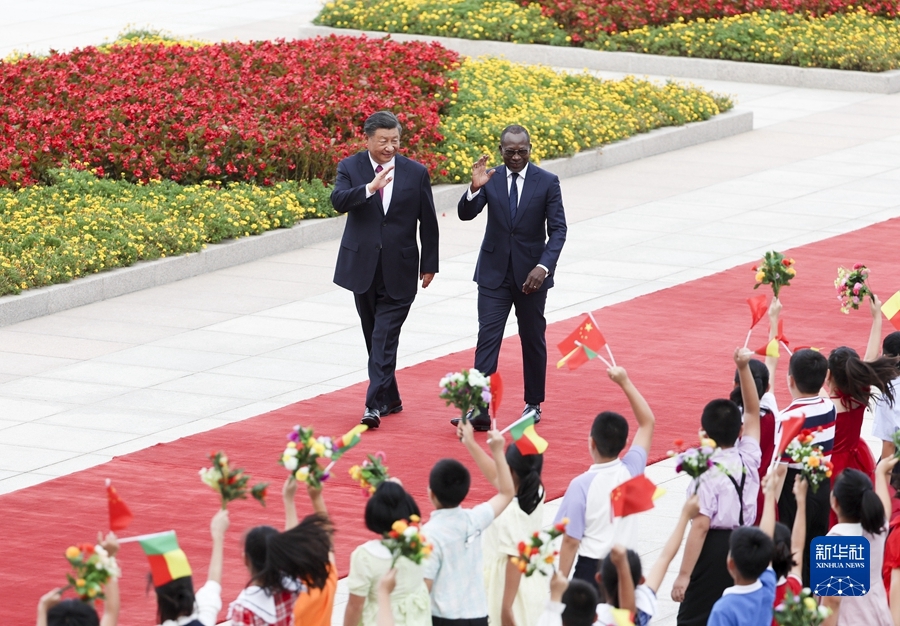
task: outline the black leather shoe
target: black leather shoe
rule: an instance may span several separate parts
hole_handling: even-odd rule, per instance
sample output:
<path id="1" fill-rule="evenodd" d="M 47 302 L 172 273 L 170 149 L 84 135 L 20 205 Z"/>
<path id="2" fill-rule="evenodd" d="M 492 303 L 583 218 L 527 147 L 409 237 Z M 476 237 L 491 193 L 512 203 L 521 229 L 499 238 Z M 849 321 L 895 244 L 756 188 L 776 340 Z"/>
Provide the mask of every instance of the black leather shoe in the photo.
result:
<path id="1" fill-rule="evenodd" d="M 540 404 L 527 404 L 523 410 L 522 417 L 531 412 L 535 412 L 534 419 L 534 423 L 536 424 L 540 422 L 542 413 L 541 409 Z"/>
<path id="2" fill-rule="evenodd" d="M 380 415 L 378 410 L 369 408 L 367 407 L 362 418 L 360 423 L 367 426 L 371 429 L 377 429 L 380 425 Z"/>
<path id="3" fill-rule="evenodd" d="M 491 422 L 490 417 L 479 409 L 471 409 L 466 416 L 468 421 L 472 423 L 473 427 L 476 432 L 488 432 L 491 428 Z M 461 418 L 455 418 L 450 420 L 453 426 L 458 426 Z"/>
<path id="4" fill-rule="evenodd" d="M 379 411 L 379 416 L 386 416 L 391 414 L 398 413 L 403 411 L 402 401 L 397 399 L 396 401 L 386 404 L 380 406 Z"/>

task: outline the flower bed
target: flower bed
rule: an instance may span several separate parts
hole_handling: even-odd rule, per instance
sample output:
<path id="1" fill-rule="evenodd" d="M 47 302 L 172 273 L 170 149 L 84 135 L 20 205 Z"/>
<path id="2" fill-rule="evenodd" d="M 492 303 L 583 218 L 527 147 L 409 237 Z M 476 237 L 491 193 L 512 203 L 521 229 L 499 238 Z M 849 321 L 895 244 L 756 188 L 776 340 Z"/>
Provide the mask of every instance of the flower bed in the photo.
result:
<path id="1" fill-rule="evenodd" d="M 0 189 L 0 295 L 18 293 L 23 289 L 63 282 L 103 270 L 130 265 L 137 261 L 199 251 L 208 243 L 260 233 L 274 228 L 289 227 L 302 218 L 335 216 L 329 200 L 329 192 L 319 180 L 308 183 L 284 182 L 268 187 L 234 182 L 223 187 L 211 183 L 186 186 L 167 181 L 142 184 L 99 179 L 91 171 L 63 170 L 49 173 L 52 185 L 24 187 L 18 190 Z"/>
<path id="2" fill-rule="evenodd" d="M 509 124 L 518 123 L 528 128 L 532 135 L 533 159 L 538 160 L 567 155 L 664 126 L 678 125 L 707 119 L 732 107 L 730 99 L 713 95 L 698 88 L 671 82 L 661 86 L 631 77 L 618 81 L 603 81 L 584 73 L 559 73 L 549 68 L 536 66 L 523 66 L 499 59 L 464 60 L 461 68 L 451 74 L 459 84 L 456 100 L 442 117 L 441 132 L 445 138 L 439 149 L 447 158 L 441 178 L 454 182 L 466 181 L 471 174 L 472 163 L 483 153 L 492 155 L 493 162 L 497 163 L 498 130 Z"/>
<path id="3" fill-rule="evenodd" d="M 436 45 L 331 37 L 311 40 L 220 44 L 197 47 L 167 44 L 115 45 L 104 50 L 89 48 L 43 58 L 25 57 L 11 63 L 0 63 L 0 123 L 5 140 L 0 147 L 0 186 L 28 185 L 41 180 L 48 170 L 69 164 L 94 168 L 103 175 L 135 181 L 163 178 L 187 184 L 208 180 L 268 183 L 281 180 L 331 179 L 339 159 L 359 149 L 358 129 L 366 114 L 381 109 L 399 109 L 406 129 L 404 140 L 409 153 L 433 168 L 439 162 L 432 148 L 438 141 L 439 112 L 452 90 L 445 73 L 457 62 L 457 54 Z"/>
<path id="4" fill-rule="evenodd" d="M 781 12 L 765 11 L 716 20 L 678 23 L 662 27 L 647 27 L 598 39 L 591 47 L 613 51 L 628 51 L 665 55 L 710 58 L 874 72 L 886 71 L 900 67 L 900 21 L 873 16 L 861 9 L 845 15 L 833 15 L 819 18 Z"/>

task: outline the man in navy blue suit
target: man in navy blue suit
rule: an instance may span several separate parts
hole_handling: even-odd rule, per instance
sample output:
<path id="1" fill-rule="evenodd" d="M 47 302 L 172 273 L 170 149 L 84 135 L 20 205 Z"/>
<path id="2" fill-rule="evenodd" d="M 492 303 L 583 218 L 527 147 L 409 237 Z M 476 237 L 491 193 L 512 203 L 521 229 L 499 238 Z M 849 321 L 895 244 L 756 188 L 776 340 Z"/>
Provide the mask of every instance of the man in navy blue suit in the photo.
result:
<path id="1" fill-rule="evenodd" d="M 536 423 L 541 417 L 541 405 L 545 396 L 547 354 L 545 337 L 546 323 L 544 311 L 548 289 L 553 286 L 553 275 L 566 237 L 567 229 L 558 176 L 529 163 L 531 148 L 529 132 L 521 126 L 513 125 L 502 130 L 499 149 L 504 165 L 490 170 L 485 167 L 489 156 L 483 155 L 473 166 L 472 182 L 458 204 L 458 214 L 461 220 L 473 220 L 486 206 L 488 211 L 486 230 L 475 271 L 474 279 L 478 285 L 478 306 L 479 328 L 474 367 L 487 375 L 496 371 L 505 326 L 511 309 L 515 307 L 523 358 L 525 414 L 534 411 Z M 476 430 L 490 430 L 490 420 L 486 414 L 473 412 L 470 416 Z"/>
<path id="2" fill-rule="evenodd" d="M 339 163 L 331 200 L 335 210 L 348 215 L 335 269 L 334 283 L 353 292 L 367 347 L 369 384 L 361 423 L 373 428 L 379 427 L 383 416 L 402 411 L 403 407 L 395 375 L 399 335 L 417 291 L 417 279 L 426 289 L 438 270 L 438 226 L 428 171 L 423 165 L 399 155 L 401 124 L 391 112 L 381 111 L 371 115 L 364 123 L 367 150 L 346 158 Z M 421 260 L 416 238 L 417 230 L 422 244 Z"/>

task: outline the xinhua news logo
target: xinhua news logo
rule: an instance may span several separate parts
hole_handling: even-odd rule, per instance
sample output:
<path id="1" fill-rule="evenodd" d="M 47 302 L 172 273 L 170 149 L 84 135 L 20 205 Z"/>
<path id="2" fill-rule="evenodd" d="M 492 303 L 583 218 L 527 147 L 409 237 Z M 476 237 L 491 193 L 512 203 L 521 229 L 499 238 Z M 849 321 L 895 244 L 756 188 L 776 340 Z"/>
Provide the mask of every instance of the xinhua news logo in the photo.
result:
<path id="1" fill-rule="evenodd" d="M 814 594 L 821 596 L 862 596 L 869 592 L 870 585 L 870 545 L 867 538 L 860 536 L 827 536 L 815 538 L 812 542 L 810 549 L 810 586 Z"/>

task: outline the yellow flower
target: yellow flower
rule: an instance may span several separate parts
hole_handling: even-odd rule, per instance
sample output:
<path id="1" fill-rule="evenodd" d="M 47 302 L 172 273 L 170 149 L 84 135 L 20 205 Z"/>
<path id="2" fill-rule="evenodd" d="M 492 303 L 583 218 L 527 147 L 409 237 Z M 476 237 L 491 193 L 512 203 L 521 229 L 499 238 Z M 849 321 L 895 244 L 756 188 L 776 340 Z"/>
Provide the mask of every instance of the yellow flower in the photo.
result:
<path id="1" fill-rule="evenodd" d="M 818 606 L 814 598 L 808 597 L 803 600 L 803 604 L 805 608 L 809 611 L 816 611 Z"/>
<path id="2" fill-rule="evenodd" d="M 420 520 L 420 516 L 415 514 L 412 514 L 410 517 L 410 521 L 413 523 L 418 523 Z"/>
<path id="3" fill-rule="evenodd" d="M 408 524 L 403 520 L 396 520 L 392 525 L 391 529 L 399 534 L 401 534 L 408 528 Z"/>
<path id="4" fill-rule="evenodd" d="M 75 546 L 71 546 L 66 549 L 65 554 L 66 558 L 70 559 L 74 559 L 78 558 L 81 554 L 80 550 Z"/>
<path id="5" fill-rule="evenodd" d="M 810 456 L 808 459 L 807 464 L 811 467 L 819 467 L 820 465 L 820 460 L 818 456 Z"/>
<path id="6" fill-rule="evenodd" d="M 84 587 L 86 584 L 86 580 L 82 578 L 79 578 L 75 580 L 75 586 L 81 588 L 79 587 Z"/>
<path id="7" fill-rule="evenodd" d="M 758 271 L 756 275 L 755 274 L 755 279 L 757 283 L 762 283 L 765 277 L 765 273 L 762 271 Z"/>

